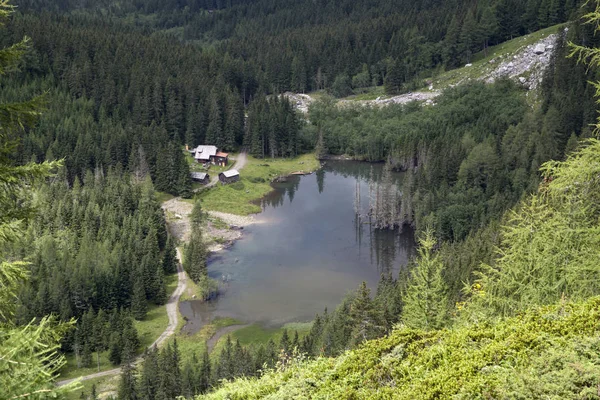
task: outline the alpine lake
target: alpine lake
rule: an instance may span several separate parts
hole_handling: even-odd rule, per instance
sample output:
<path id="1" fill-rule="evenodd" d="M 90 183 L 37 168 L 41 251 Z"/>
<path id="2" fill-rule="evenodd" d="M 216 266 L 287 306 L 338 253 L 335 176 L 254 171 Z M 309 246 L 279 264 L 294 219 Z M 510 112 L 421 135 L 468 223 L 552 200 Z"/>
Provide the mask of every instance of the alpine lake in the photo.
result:
<path id="1" fill-rule="evenodd" d="M 242 238 L 231 247 L 212 256 L 208 265 L 209 276 L 219 282 L 219 296 L 207 301 L 191 300 L 180 303 L 180 311 L 186 320 L 184 331 L 190 334 L 197 332 L 203 325 L 218 317 L 231 317 L 246 323 L 257 323 L 272 327 L 291 322 L 305 322 L 313 320 L 316 313 L 335 308 L 347 293 L 356 290 L 363 280 L 374 291 L 382 273 L 391 273 L 396 277 L 399 270 L 406 267 L 415 250 L 414 233 L 409 227 L 393 230 L 379 230 L 372 227 L 366 214 L 369 208 L 369 185 L 381 179 L 384 165 L 349 161 L 327 161 L 321 169 L 311 175 L 287 177 L 284 182 L 273 183 L 274 190 L 260 201 L 263 212 L 254 216 L 257 222 L 244 229 Z M 394 172 L 396 182 L 401 183 L 403 174 Z M 364 216 L 357 218 L 357 209 Z"/>

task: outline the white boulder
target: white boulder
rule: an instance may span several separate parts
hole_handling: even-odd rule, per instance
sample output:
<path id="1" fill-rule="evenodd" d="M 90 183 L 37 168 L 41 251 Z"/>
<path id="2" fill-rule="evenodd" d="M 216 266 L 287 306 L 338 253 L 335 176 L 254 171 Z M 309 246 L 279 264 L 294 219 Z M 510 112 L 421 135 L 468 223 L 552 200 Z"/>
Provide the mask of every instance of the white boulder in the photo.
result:
<path id="1" fill-rule="evenodd" d="M 544 54 L 546 51 L 546 46 L 543 44 L 541 43 L 535 46 L 534 53 L 540 55 L 540 54 Z"/>

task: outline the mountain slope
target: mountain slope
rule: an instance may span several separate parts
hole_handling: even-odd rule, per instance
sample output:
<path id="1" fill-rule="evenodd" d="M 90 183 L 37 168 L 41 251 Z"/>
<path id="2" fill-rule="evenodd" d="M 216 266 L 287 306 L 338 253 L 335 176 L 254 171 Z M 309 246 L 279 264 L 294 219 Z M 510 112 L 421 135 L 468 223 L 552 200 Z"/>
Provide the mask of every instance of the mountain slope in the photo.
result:
<path id="1" fill-rule="evenodd" d="M 319 358 L 313 361 L 282 359 L 276 371 L 267 371 L 261 379 L 241 379 L 224 385 L 215 392 L 200 398 L 213 399 L 436 399 L 512 398 L 600 399 L 597 377 L 600 371 L 600 301 L 597 277 L 600 273 L 597 261 L 600 256 L 598 218 L 600 214 L 600 140 L 591 140 L 563 163 L 549 162 L 542 168 L 546 178 L 538 193 L 516 208 L 502 232 L 503 237 L 494 267 L 482 266 L 477 275 L 481 278 L 471 286 L 468 301 L 454 306 L 454 325 L 446 329 L 425 331 L 398 326 L 387 337 L 369 342 L 336 358 Z"/>
<path id="2" fill-rule="evenodd" d="M 596 377 L 600 372 L 600 338 L 600 297 L 581 303 L 566 303 L 531 311 L 523 315 L 495 324 L 471 325 L 454 329 L 429 332 L 399 328 L 386 338 L 369 342 L 360 348 L 336 358 L 321 358 L 315 361 L 297 361 L 275 372 L 268 372 L 260 379 L 242 379 L 226 384 L 214 393 L 197 399 L 420 399 L 529 398 L 598 398 L 597 381 Z"/>

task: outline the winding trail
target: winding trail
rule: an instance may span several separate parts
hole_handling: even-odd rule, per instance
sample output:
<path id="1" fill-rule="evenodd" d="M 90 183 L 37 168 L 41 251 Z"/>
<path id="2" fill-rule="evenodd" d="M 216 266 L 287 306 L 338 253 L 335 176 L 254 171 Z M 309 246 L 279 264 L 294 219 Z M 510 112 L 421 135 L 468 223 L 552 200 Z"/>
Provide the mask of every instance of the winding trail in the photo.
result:
<path id="1" fill-rule="evenodd" d="M 169 321 L 167 327 L 157 339 L 148 348 L 155 346 L 160 347 L 165 341 L 175 333 L 178 323 L 178 306 L 180 298 L 187 286 L 187 277 L 182 266 L 182 258 L 179 247 L 177 248 L 178 266 L 177 265 L 178 284 L 175 290 L 171 295 L 166 305 L 166 308 Z M 78 380 L 83 381 L 100 377 L 118 375 L 121 371 L 120 367 L 66 380 L 57 381 L 56 385 L 60 386 L 68 384 Z M 247 325 L 234 325 L 222 329 L 218 331 L 211 337 L 207 343 L 209 350 L 216 345 L 219 338 L 235 330 L 245 327 Z M 247 161 L 247 153 L 243 151 L 239 153 L 231 169 L 235 169 L 239 170 L 243 169 Z M 218 177 L 217 175 L 206 187 L 213 186 L 218 183 Z M 143 359 L 142 355 L 136 358 L 133 363 L 138 365 Z"/>
<path id="2" fill-rule="evenodd" d="M 180 298 L 187 286 L 187 277 L 184 271 L 181 263 L 182 257 L 179 248 L 176 248 L 178 261 L 177 268 L 178 284 L 175 290 L 171 295 L 166 305 L 166 308 L 169 321 L 166 330 L 148 347 L 151 348 L 154 346 L 160 347 L 167 339 L 175 333 L 178 323 L 178 304 Z M 100 377 L 116 375 L 121 372 L 121 367 L 109 370 L 103 371 L 76 378 L 69 379 L 56 382 L 56 385 L 60 386 L 68 384 L 78 380 L 83 381 Z M 133 360 L 135 365 L 142 361 L 143 357 L 142 355 Z"/>

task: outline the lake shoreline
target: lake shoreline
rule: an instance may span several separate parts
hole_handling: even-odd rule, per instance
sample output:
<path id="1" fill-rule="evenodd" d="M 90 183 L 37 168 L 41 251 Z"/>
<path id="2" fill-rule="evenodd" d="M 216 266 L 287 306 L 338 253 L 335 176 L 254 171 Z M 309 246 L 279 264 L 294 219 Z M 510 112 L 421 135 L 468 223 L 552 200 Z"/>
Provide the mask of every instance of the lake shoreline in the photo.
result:
<path id="1" fill-rule="evenodd" d="M 206 212 L 211 216 L 218 218 L 229 225 L 227 231 L 231 232 L 223 243 L 213 243 L 209 248 L 209 257 L 217 254 L 232 247 L 235 243 L 243 237 L 243 230 L 249 226 L 258 223 L 255 216 L 262 213 L 262 208 L 260 212 L 248 215 L 240 215 L 211 210 Z M 311 175 L 323 167 L 324 163 L 320 163 L 319 167 L 308 171 L 301 170 L 278 176 L 272 179 L 270 183 L 272 190 L 253 201 L 258 205 L 272 193 L 276 190 L 272 185 L 276 183 L 282 183 L 293 177 Z M 209 235 L 210 233 L 210 225 L 209 227 Z M 222 233 L 220 236 L 223 237 Z"/>

